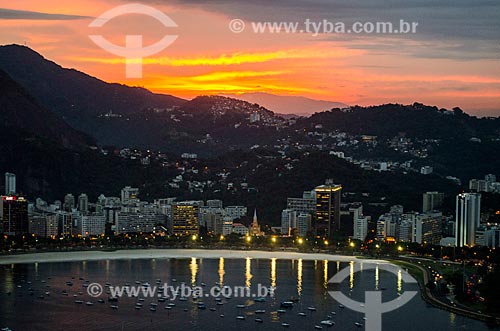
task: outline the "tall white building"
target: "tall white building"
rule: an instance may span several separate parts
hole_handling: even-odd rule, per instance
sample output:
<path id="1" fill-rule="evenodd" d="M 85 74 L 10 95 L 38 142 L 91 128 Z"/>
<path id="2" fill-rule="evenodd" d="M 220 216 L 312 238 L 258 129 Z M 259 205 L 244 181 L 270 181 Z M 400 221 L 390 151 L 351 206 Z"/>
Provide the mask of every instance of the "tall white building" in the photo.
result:
<path id="1" fill-rule="evenodd" d="M 354 207 L 349 209 L 349 210 L 353 215 L 353 239 L 363 241 L 365 240 L 368 233 L 368 225 L 370 218 L 369 216 L 364 216 L 363 213 L 363 209 L 362 205 L 361 205 Z"/>
<path id="2" fill-rule="evenodd" d="M 5 194 L 8 195 L 14 195 L 16 192 L 16 175 L 12 173 L 6 172 L 5 175 Z"/>
<path id="3" fill-rule="evenodd" d="M 75 204 L 75 199 L 73 195 L 74 194 L 69 193 L 65 195 L 63 209 L 66 211 L 71 212 L 73 208 L 74 210 Z"/>
<path id="4" fill-rule="evenodd" d="M 309 231 L 311 230 L 312 226 L 312 218 L 311 214 L 304 213 L 300 213 L 297 217 L 297 231 L 298 236 L 306 236 Z"/>
<path id="5" fill-rule="evenodd" d="M 83 193 L 79 195 L 78 200 L 78 209 L 81 213 L 86 214 L 88 211 L 88 198 L 87 194 Z"/>
<path id="6" fill-rule="evenodd" d="M 363 241 L 365 240 L 368 233 L 368 227 L 369 217 L 367 216 L 358 216 L 354 221 L 354 225 L 353 238 L 358 240 Z"/>
<path id="7" fill-rule="evenodd" d="M 477 193 L 463 193 L 456 196 L 456 216 L 455 237 L 456 247 L 469 246 L 475 246 L 476 229 L 480 224 L 481 195 Z"/>
<path id="8" fill-rule="evenodd" d="M 80 232 L 83 237 L 92 236 L 97 236 L 105 233 L 105 227 L 106 219 L 104 215 L 90 215 L 88 216 L 82 216 L 80 222 Z"/>
<path id="9" fill-rule="evenodd" d="M 397 232 L 397 224 L 400 217 L 400 214 L 387 213 L 380 216 L 377 222 L 377 229 L 376 238 L 379 240 L 383 240 L 389 237 L 396 238 Z"/>
<path id="10" fill-rule="evenodd" d="M 285 209 L 282 211 L 281 218 L 281 233 L 284 235 L 291 235 L 292 228 L 293 229 L 297 227 L 297 213 L 295 210 L 289 209 Z"/>
<path id="11" fill-rule="evenodd" d="M 232 233 L 233 227 L 233 219 L 230 217 L 227 216 L 223 218 L 222 229 L 222 233 L 225 237 L 226 236 Z"/>
<path id="12" fill-rule="evenodd" d="M 442 212 L 436 212 L 432 213 L 432 212 L 419 214 L 415 217 L 413 227 L 413 234 L 414 232 L 413 242 L 424 244 L 428 244 L 439 245 L 442 238 Z"/>
<path id="13" fill-rule="evenodd" d="M 133 188 L 129 186 L 125 186 L 121 191 L 121 201 L 123 204 L 127 204 L 132 202 L 136 202 L 137 198 L 138 198 L 139 190 L 138 188 Z"/>

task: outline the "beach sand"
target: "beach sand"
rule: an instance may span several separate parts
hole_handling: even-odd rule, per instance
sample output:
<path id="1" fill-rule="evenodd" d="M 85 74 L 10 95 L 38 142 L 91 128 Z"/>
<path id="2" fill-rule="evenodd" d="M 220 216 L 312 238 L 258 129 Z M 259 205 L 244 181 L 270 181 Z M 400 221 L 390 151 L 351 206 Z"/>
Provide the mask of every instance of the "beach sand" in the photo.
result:
<path id="1" fill-rule="evenodd" d="M 346 262 L 352 261 L 357 262 L 369 261 L 371 263 L 389 263 L 384 260 L 371 260 L 360 259 L 353 256 L 337 255 L 318 253 L 305 253 L 274 251 L 260 251 L 252 250 L 248 251 L 230 250 L 213 250 L 191 249 L 139 249 L 135 250 L 99 251 L 52 252 L 40 253 L 31 253 L 15 255 L 4 255 L 0 256 L 0 265 L 31 263 L 69 262 L 80 261 L 111 260 L 142 259 L 190 258 L 217 258 L 238 259 L 250 257 L 256 259 L 270 259 L 274 258 L 278 259 L 295 260 L 301 259 L 306 260 L 322 260 Z"/>

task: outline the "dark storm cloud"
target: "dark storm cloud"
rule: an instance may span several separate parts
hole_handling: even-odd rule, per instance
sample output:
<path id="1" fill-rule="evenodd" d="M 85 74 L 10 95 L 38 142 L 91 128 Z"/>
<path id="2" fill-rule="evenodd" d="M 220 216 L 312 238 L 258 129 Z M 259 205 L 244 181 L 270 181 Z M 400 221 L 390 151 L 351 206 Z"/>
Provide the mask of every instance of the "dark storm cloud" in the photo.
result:
<path id="1" fill-rule="evenodd" d="M 11 20 L 69 20 L 86 19 L 91 17 L 74 15 L 56 14 L 51 14 L 47 13 L 37 12 L 18 10 L 6 9 L 0 8 L 0 19 Z"/>
<path id="2" fill-rule="evenodd" d="M 272 1 L 264 0 L 238 0 L 234 1 L 210 0 L 139 0 L 150 5 L 175 3 L 190 6 L 224 14 L 231 18 L 238 18 L 250 21 L 280 21 L 301 22 L 308 18 L 317 21 L 325 19 L 335 22 L 341 21 L 350 24 L 357 22 L 375 22 L 379 21 L 397 23 L 402 19 L 419 23 L 416 34 L 393 35 L 388 38 L 418 41 L 420 45 L 406 46 L 407 50 L 401 50 L 418 57 L 441 58 L 453 58 L 466 60 L 488 58 L 498 59 L 500 52 L 500 1 L 494 0 L 397 0 L 276 0 Z M 322 37 L 325 40 L 355 40 L 376 38 L 376 35 L 327 35 Z M 379 45 L 380 49 L 387 50 L 386 45 Z M 426 49 L 417 48 L 422 46 Z"/>

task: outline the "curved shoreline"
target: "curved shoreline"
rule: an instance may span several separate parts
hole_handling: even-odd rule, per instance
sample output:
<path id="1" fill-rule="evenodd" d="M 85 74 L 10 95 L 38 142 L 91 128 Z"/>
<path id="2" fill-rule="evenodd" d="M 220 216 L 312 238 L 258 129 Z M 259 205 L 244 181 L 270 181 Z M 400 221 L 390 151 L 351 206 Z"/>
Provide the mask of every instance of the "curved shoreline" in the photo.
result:
<path id="1" fill-rule="evenodd" d="M 6 255 L 0 256 L 0 265 L 35 263 L 70 262 L 108 260 L 143 259 L 190 258 L 218 258 L 239 259 L 248 257 L 258 259 L 281 259 L 296 260 L 300 259 L 307 260 L 322 260 L 346 262 L 357 261 L 357 262 L 386 263 L 391 263 L 385 260 L 361 259 L 353 256 L 339 255 L 334 255 L 323 253 L 304 253 L 277 251 L 241 250 L 213 250 L 191 249 L 137 249 L 133 250 L 99 251 L 54 252 L 32 253 L 13 255 Z"/>
<path id="2" fill-rule="evenodd" d="M 179 258 L 179 259 L 196 258 L 215 259 L 219 258 L 232 259 L 244 259 L 249 257 L 256 259 L 267 259 L 296 260 L 300 259 L 312 261 L 317 260 L 322 260 L 346 262 L 359 262 L 376 263 L 396 265 L 387 260 L 375 259 L 364 259 L 353 256 L 341 255 L 336 255 L 324 253 L 304 253 L 280 251 L 242 250 L 214 250 L 192 249 L 134 249 L 132 250 L 100 251 L 45 252 L 37 253 L 30 253 L 14 255 L 0 255 L 0 265 L 24 264 L 39 263 L 56 263 L 90 261 L 115 260 L 164 259 Z M 434 307 L 452 312 L 469 318 L 483 321 L 487 321 L 491 316 L 461 309 L 447 305 L 433 297 L 429 290 L 419 282 L 420 293 L 423 300 L 429 303 Z M 427 270 L 417 265 L 412 264 L 420 269 L 424 278 L 424 285 L 428 278 Z"/>

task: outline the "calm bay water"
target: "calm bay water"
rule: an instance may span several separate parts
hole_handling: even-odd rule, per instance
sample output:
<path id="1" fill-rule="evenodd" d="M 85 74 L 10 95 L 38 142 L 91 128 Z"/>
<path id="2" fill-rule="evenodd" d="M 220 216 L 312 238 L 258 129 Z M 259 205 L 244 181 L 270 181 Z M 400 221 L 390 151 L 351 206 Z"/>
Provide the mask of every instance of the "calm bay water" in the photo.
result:
<path id="1" fill-rule="evenodd" d="M 340 290 L 355 300 L 364 302 L 364 291 L 382 290 L 384 302 L 394 299 L 405 290 L 419 290 L 416 284 L 405 284 L 400 277 L 382 270 L 366 270 L 352 274 L 339 286 L 328 285 L 327 281 L 338 271 L 351 265 L 347 263 L 320 261 L 265 259 L 181 259 L 104 260 L 100 261 L 22 264 L 0 266 L 0 327 L 9 327 L 14 330 L 230 330 L 283 330 L 282 322 L 289 323 L 292 330 L 311 330 L 330 314 L 336 324 L 329 330 L 365 330 L 354 325 L 355 321 L 363 324 L 363 314 L 339 307 L 338 303 L 328 294 L 328 290 Z M 225 305 L 216 305 L 214 298 L 204 298 L 207 308 L 201 311 L 193 300 L 175 301 L 176 306 L 169 310 L 163 308 L 167 303 L 158 302 L 157 298 L 146 298 L 140 311 L 135 309 L 136 298 L 120 298 L 117 310 L 111 309 L 109 303 L 99 304 L 96 298 L 91 298 L 83 286 L 84 280 L 103 284 L 121 285 L 138 281 L 155 284 L 156 279 L 160 279 L 162 284 L 166 282 L 170 285 L 198 285 L 207 283 L 206 290 L 218 283 L 229 286 L 249 286 L 255 294 L 258 284 L 276 287 L 274 298 L 267 297 L 265 302 L 255 302 L 251 299 L 233 298 L 223 301 Z M 417 295 L 405 306 L 383 315 L 383 330 L 488 330 L 484 323 L 465 318 L 430 306 Z M 277 313 L 281 302 L 297 297 L 298 302 L 284 314 Z M 85 301 L 92 300 L 95 305 L 75 304 L 75 298 Z M 151 302 L 158 303 L 157 312 L 150 312 L 149 306 Z M 246 315 L 246 320 L 236 320 L 238 314 Z M 255 310 L 266 310 L 264 314 L 255 315 Z M 236 308 L 240 303 L 249 307 L 243 309 Z M 256 323 L 254 318 L 262 318 L 263 323 Z M 314 306 L 317 311 L 308 311 L 309 306 Z M 66 281 L 73 281 L 73 286 L 66 285 Z M 61 295 L 63 290 L 69 292 L 68 296 Z M 305 317 L 298 316 L 299 312 L 307 313 Z M 107 294 L 101 297 L 107 300 Z"/>

